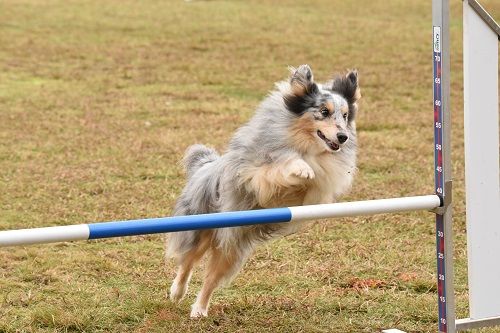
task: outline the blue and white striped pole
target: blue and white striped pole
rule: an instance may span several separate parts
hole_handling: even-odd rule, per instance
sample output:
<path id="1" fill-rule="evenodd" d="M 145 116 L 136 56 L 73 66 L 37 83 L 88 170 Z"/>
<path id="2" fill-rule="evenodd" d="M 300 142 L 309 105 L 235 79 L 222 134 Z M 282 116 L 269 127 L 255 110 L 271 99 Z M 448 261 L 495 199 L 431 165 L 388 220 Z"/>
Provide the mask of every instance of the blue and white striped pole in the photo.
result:
<path id="1" fill-rule="evenodd" d="M 205 229 L 210 229 L 273 223 L 282 223 L 326 218 L 341 217 L 423 210 L 431 210 L 441 205 L 440 198 L 436 195 L 420 196 L 327 204 L 243 211 L 181 216 L 96 223 L 75 225 L 0 231 L 0 247 L 35 244 L 117 237 Z"/>

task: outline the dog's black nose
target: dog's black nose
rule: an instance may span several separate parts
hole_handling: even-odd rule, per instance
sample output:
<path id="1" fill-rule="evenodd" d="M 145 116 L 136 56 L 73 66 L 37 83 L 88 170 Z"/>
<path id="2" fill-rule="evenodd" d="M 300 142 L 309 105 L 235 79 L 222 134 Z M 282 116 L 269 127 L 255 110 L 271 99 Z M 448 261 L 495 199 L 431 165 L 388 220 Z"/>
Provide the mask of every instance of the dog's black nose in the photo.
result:
<path id="1" fill-rule="evenodd" d="M 337 136 L 338 139 L 341 144 L 347 141 L 348 137 L 345 133 L 338 133 Z"/>

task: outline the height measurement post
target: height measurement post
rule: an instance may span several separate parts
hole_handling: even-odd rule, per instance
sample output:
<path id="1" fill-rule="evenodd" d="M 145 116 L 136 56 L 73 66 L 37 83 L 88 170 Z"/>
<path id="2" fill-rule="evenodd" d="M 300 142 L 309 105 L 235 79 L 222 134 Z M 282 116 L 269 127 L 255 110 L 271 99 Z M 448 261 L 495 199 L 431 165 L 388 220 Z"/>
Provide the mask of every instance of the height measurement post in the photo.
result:
<path id="1" fill-rule="evenodd" d="M 435 192 L 443 201 L 444 191 L 443 154 L 443 129 L 442 100 L 441 81 L 442 77 L 441 44 L 441 26 L 433 26 L 433 38 L 434 90 L 434 124 L 435 154 Z M 445 281 L 446 271 L 445 262 L 444 221 L 442 214 L 436 214 L 436 244 L 437 256 L 438 292 L 439 332 L 447 332 L 446 299 L 446 285 Z"/>
<path id="2" fill-rule="evenodd" d="M 438 303 L 438 331 L 445 333 L 456 333 L 453 282 L 453 249 L 452 226 L 452 212 L 451 197 L 452 193 L 450 149 L 450 111 L 449 94 L 450 90 L 449 23 L 449 0 L 433 0 L 433 27 L 432 31 L 433 39 L 433 102 L 434 124 L 434 142 L 435 162 L 434 166 L 435 178 L 435 193 L 441 198 L 441 207 L 436 212 L 436 251 L 437 273 Z"/>

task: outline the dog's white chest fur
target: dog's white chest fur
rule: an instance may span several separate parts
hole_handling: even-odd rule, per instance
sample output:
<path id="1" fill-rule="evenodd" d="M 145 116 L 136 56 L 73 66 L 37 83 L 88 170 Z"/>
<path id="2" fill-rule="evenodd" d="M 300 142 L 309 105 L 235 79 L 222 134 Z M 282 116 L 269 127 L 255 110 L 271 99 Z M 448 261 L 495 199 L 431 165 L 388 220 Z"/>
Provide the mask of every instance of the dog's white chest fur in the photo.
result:
<path id="1" fill-rule="evenodd" d="M 337 197 L 348 191 L 351 187 L 355 170 L 355 157 L 344 159 L 339 159 L 331 154 L 323 154 L 314 156 L 304 156 L 304 160 L 309 164 L 314 171 L 315 176 L 308 188 L 302 204 L 307 204 L 330 203 L 335 201 Z"/>

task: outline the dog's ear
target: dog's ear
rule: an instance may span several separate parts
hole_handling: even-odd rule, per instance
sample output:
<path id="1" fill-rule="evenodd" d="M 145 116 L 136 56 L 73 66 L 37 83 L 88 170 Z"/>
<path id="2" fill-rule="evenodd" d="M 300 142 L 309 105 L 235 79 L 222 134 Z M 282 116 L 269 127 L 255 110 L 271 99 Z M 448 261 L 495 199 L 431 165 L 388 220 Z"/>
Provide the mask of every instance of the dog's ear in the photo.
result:
<path id="1" fill-rule="evenodd" d="M 284 96 L 284 102 L 288 109 L 295 114 L 300 115 L 306 111 L 310 107 L 314 104 L 314 99 L 319 92 L 319 88 L 314 82 L 313 73 L 310 67 L 306 63 L 296 68 L 290 67 L 291 74 L 290 79 L 290 85 L 291 89 L 290 93 Z"/>
<path id="2" fill-rule="evenodd" d="M 349 104 L 353 104 L 357 102 L 361 97 L 358 74 L 357 70 L 354 69 L 347 72 L 346 76 L 337 76 L 333 81 L 332 85 L 331 90 L 340 94 L 346 99 Z"/>
<path id="3" fill-rule="evenodd" d="M 291 74 L 290 79 L 290 83 L 293 95 L 301 96 L 309 93 L 317 87 L 314 81 L 313 73 L 309 65 L 304 64 L 296 68 L 290 67 Z"/>

